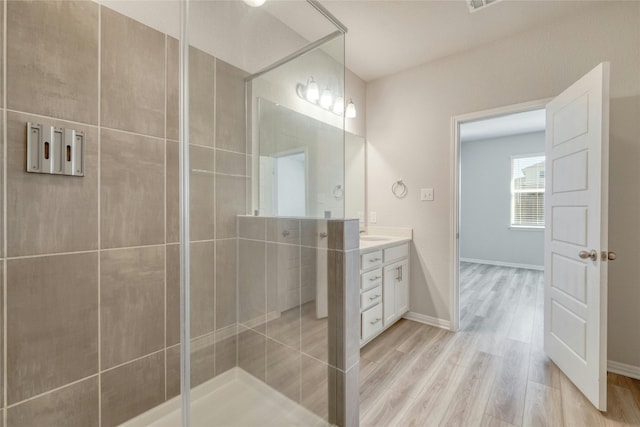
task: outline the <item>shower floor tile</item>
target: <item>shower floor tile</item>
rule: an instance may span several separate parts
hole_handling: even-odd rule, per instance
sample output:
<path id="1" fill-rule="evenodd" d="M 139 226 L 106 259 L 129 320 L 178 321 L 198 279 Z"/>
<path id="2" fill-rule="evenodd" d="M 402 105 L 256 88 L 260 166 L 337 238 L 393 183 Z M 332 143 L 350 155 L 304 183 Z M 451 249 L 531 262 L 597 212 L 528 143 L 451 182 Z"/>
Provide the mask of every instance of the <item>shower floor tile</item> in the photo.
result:
<path id="1" fill-rule="evenodd" d="M 327 426 L 328 424 L 322 419 L 250 375 L 241 369 L 236 367 L 206 383 L 194 388 L 191 394 L 191 406 L 190 421 L 191 427 L 212 427 L 227 426 L 231 427 L 276 426 Z M 177 397 L 123 424 L 124 427 L 176 427 L 181 425 L 180 397 Z"/>

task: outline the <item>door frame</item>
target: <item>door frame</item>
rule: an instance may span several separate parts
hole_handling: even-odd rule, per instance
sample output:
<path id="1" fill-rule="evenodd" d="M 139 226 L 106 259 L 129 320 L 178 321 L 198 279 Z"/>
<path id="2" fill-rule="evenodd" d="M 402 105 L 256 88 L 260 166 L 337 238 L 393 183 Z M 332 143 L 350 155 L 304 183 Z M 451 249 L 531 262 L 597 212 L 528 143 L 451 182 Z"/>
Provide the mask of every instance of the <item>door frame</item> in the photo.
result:
<path id="1" fill-rule="evenodd" d="M 460 328 L 459 283 L 459 269 L 460 261 L 459 244 L 460 214 L 459 210 L 461 193 L 460 188 L 461 183 L 460 178 L 460 141 L 459 128 L 462 123 L 534 110 L 543 109 L 552 98 L 545 98 L 532 101 L 521 103 L 453 116 L 451 120 L 451 144 L 450 149 L 451 173 L 450 180 L 451 184 L 450 207 L 450 266 L 450 324 L 449 329 L 454 333 Z"/>

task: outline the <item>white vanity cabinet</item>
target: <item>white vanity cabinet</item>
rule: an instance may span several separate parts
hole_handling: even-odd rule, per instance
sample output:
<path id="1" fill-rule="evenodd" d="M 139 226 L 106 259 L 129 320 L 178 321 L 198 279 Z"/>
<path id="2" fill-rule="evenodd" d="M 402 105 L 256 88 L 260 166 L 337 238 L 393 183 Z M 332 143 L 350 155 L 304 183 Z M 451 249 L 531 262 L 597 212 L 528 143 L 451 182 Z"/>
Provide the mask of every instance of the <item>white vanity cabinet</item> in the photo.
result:
<path id="1" fill-rule="evenodd" d="M 409 243 L 404 240 L 399 243 L 386 245 L 382 247 L 373 247 L 361 250 L 361 286 L 360 290 L 361 330 L 361 347 L 402 317 L 409 310 Z"/>

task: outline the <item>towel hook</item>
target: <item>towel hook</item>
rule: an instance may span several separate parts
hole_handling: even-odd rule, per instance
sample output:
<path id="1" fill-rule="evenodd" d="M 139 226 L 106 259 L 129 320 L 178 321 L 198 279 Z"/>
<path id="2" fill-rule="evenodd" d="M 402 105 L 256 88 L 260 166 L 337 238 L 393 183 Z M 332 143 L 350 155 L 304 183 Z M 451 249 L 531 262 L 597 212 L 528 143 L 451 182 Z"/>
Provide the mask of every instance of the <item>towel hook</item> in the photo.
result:
<path id="1" fill-rule="evenodd" d="M 401 178 L 399 180 L 393 183 L 391 189 L 393 194 L 398 198 L 403 198 L 407 195 L 408 189 L 406 185 Z"/>

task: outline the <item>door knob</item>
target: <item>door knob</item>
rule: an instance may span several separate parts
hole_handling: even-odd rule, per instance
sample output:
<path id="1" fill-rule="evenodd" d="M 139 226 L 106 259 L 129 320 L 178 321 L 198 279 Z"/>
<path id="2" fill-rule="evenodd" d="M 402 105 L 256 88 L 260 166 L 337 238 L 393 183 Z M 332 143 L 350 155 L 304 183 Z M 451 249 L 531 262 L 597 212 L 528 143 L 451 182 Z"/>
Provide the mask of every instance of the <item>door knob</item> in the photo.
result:
<path id="1" fill-rule="evenodd" d="M 590 258 L 593 261 L 597 261 L 598 257 L 598 253 L 594 250 L 589 251 L 591 252 L 584 251 L 580 251 L 579 253 L 579 257 L 582 259 L 586 259 Z"/>
<path id="2" fill-rule="evenodd" d="M 602 251 L 602 260 L 608 260 L 612 261 L 617 259 L 617 255 L 615 252 L 611 251 Z"/>

